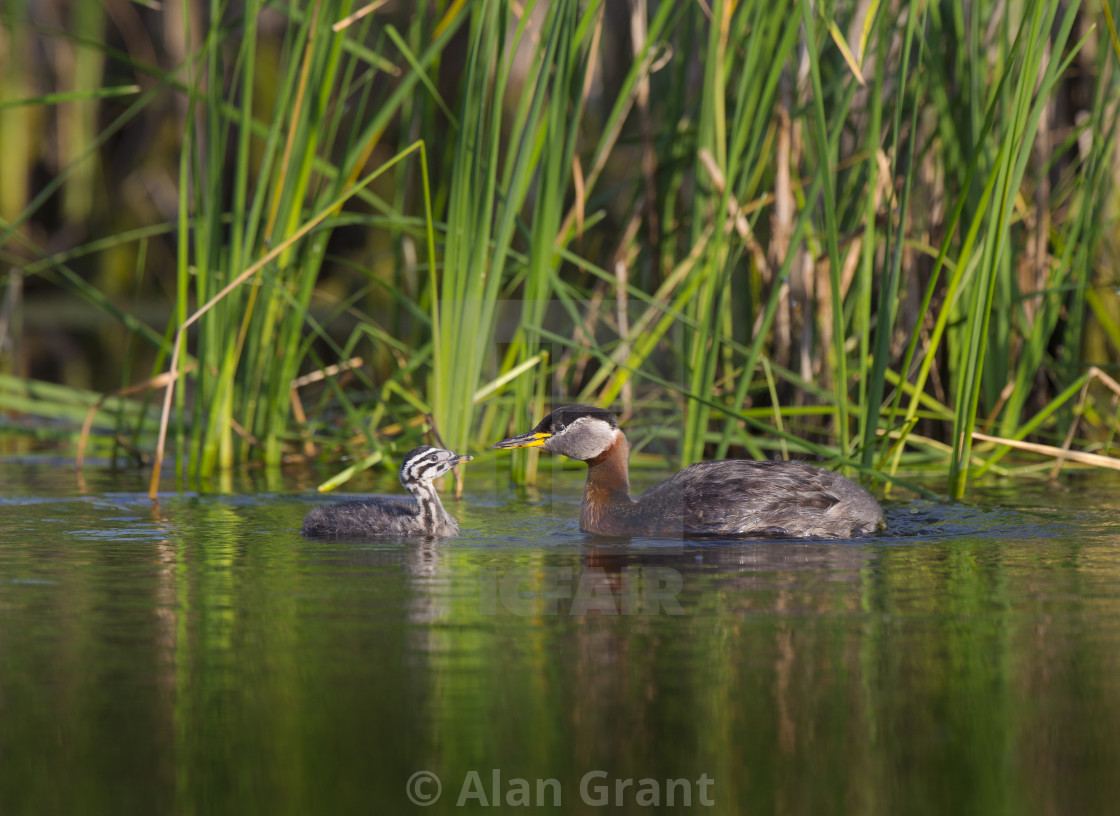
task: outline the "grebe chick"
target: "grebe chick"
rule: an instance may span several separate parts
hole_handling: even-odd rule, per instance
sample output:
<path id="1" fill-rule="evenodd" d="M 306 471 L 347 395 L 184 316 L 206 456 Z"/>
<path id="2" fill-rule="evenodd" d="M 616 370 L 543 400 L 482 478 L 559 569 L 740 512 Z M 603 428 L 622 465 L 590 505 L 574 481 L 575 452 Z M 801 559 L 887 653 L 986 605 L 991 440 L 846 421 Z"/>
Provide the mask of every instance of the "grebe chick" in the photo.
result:
<path id="1" fill-rule="evenodd" d="M 417 499 L 374 498 L 362 500 L 351 500 L 314 508 L 306 516 L 302 530 L 305 536 L 317 538 L 448 537 L 458 535 L 459 527 L 456 519 L 445 511 L 432 481 L 449 472 L 459 463 L 471 461 L 473 457 L 426 445 L 415 448 L 404 456 L 399 473 L 401 483 Z"/>
<path id="2" fill-rule="evenodd" d="M 732 460 L 695 463 L 632 500 L 628 478 L 628 444 L 613 412 L 585 405 L 572 405 L 555 410 L 530 431 L 498 442 L 493 448 L 539 447 L 589 464 L 579 522 L 581 531 L 607 536 L 852 538 L 871 535 L 885 528 L 882 510 L 869 492 L 844 476 L 799 462 Z"/>

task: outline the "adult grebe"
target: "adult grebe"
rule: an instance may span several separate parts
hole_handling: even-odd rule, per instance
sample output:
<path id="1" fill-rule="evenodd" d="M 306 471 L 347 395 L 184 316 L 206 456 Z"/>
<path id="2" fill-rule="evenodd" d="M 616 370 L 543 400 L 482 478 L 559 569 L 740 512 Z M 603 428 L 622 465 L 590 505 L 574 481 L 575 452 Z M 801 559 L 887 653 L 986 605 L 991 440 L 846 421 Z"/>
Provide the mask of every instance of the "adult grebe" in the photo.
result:
<path id="1" fill-rule="evenodd" d="M 579 523 L 581 531 L 608 536 L 847 538 L 867 536 L 886 528 L 882 510 L 869 492 L 844 476 L 799 462 L 734 460 L 696 463 L 632 500 L 628 477 L 628 444 L 613 412 L 585 405 L 572 405 L 554 410 L 531 431 L 498 442 L 492 448 L 540 447 L 589 464 Z"/>
<path id="2" fill-rule="evenodd" d="M 345 501 L 315 508 L 306 515 L 302 531 L 305 536 L 319 538 L 424 537 L 448 537 L 458 535 L 459 527 L 456 519 L 445 511 L 432 481 L 453 469 L 458 463 L 471 461 L 473 457 L 430 446 L 419 446 L 405 455 L 399 473 L 401 484 L 415 496 L 415 503 L 405 499 L 383 498 Z"/>

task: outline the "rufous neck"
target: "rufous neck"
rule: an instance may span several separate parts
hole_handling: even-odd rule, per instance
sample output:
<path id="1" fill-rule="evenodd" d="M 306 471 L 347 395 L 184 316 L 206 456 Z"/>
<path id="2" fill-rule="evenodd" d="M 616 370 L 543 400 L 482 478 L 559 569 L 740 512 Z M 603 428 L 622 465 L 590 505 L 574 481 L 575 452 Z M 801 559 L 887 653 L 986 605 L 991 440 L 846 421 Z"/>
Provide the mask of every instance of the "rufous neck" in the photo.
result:
<path id="1" fill-rule="evenodd" d="M 629 445 L 624 435 L 619 431 L 613 444 L 597 457 L 587 461 L 588 473 L 585 492 L 589 495 L 594 491 L 600 501 L 607 501 L 624 499 L 628 501 L 630 495 L 628 473 L 628 465 Z"/>

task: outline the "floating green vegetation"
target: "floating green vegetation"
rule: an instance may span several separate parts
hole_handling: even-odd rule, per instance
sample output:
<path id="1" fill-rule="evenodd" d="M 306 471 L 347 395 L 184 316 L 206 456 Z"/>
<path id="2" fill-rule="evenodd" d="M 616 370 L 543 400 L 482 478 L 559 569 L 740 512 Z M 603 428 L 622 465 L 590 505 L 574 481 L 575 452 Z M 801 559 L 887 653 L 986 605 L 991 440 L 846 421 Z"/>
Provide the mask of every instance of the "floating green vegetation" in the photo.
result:
<path id="1" fill-rule="evenodd" d="M 916 467 L 946 468 L 957 497 L 977 473 L 1010 473 L 1007 454 L 1115 466 L 1120 330 L 1116 252 L 1117 37 L 1108 5 L 1044 2 L 778 4 L 753 0 L 686 3 L 460 0 L 394 7 L 334 0 L 125 6 L 117 15 L 98 5 L 16 0 L 1 13 L 0 259 L 5 267 L 0 402 L 12 434 L 66 426 L 72 437 L 113 440 L 154 462 L 153 493 L 166 455 L 190 481 L 254 460 L 268 465 L 347 452 L 386 464 L 431 431 L 454 450 L 477 449 L 539 418 L 553 400 L 593 401 L 642 418 L 631 436 L 645 449 L 684 463 L 714 456 L 812 455 L 892 481 Z M 534 452 L 514 458 L 517 479 L 534 479 Z"/>

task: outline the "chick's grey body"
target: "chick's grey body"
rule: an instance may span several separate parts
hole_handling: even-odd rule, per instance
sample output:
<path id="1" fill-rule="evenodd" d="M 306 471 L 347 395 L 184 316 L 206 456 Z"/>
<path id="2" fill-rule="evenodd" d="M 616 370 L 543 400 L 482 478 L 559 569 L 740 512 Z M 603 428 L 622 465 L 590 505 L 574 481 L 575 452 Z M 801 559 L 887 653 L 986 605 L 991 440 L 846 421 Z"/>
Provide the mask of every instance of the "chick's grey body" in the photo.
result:
<path id="1" fill-rule="evenodd" d="M 306 515 L 302 531 L 305 536 L 317 538 L 448 537 L 459 535 L 459 527 L 456 519 L 445 511 L 433 484 L 433 480 L 448 472 L 458 463 L 473 458 L 429 446 L 421 446 L 409 452 L 403 459 L 400 474 L 401 483 L 413 494 L 415 501 L 385 497 L 345 501 L 315 508 Z"/>
<path id="2" fill-rule="evenodd" d="M 799 462 L 761 462 L 746 460 L 727 460 L 693 464 L 635 499 L 630 496 L 628 473 L 628 444 L 612 412 L 575 404 L 552 412 L 534 430 L 497 443 L 498 448 L 539 447 L 587 462 L 588 473 L 580 517 L 580 529 L 594 534 L 617 536 L 847 538 L 870 535 L 885 527 L 881 507 L 867 491 L 844 476 Z"/>
<path id="3" fill-rule="evenodd" d="M 445 511 L 431 523 L 422 520 L 419 505 L 412 501 L 378 497 L 367 499 L 348 500 L 315 508 L 308 513 L 303 524 L 303 535 L 315 538 L 438 537 L 451 537 L 459 534 L 459 527 L 456 519 Z"/>

